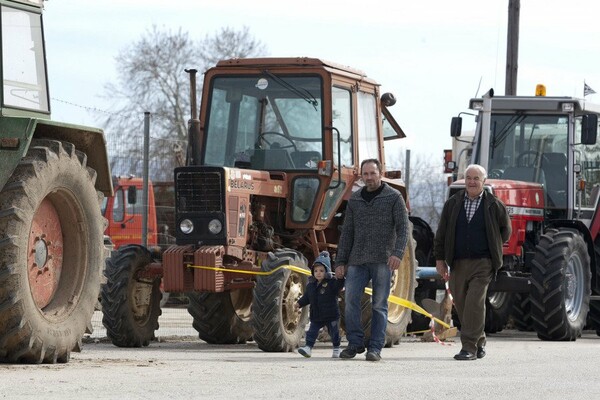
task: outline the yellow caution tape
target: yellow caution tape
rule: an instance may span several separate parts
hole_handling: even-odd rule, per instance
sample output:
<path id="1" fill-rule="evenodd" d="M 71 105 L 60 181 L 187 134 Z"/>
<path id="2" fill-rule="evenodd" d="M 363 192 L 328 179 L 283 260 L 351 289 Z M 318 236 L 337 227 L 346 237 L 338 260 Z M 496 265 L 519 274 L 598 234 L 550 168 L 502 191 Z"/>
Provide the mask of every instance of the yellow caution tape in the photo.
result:
<path id="1" fill-rule="evenodd" d="M 282 265 L 270 271 L 256 271 L 240 270 L 217 267 L 200 266 L 192 265 L 188 265 L 188 267 L 193 268 L 217 271 L 232 273 L 259 275 L 263 276 L 272 274 L 281 269 L 286 269 L 309 276 L 312 273 L 307 269 L 291 265 Z M 432 319 L 449 330 L 450 325 L 443 321 L 435 317 L 417 304 L 393 295 L 389 295 L 388 301 L 393 303 L 415 311 L 416 312 L 424 315 Z M 372 288 L 367 287 L 364 292 L 372 296 Z"/>

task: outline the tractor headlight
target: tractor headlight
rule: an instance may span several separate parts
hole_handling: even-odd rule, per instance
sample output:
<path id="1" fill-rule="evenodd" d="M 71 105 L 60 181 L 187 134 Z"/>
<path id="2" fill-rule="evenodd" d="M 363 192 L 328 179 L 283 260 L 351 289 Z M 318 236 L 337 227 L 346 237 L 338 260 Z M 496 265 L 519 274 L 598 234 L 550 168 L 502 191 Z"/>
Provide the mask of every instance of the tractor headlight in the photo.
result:
<path id="1" fill-rule="evenodd" d="M 194 228 L 193 222 L 189 219 L 185 219 L 180 222 L 180 226 L 179 226 L 182 233 L 187 234 L 189 234 L 193 232 Z"/>
<path id="2" fill-rule="evenodd" d="M 209 222 L 208 227 L 209 232 L 215 235 L 220 233 L 222 230 L 222 223 L 218 219 L 214 219 Z"/>

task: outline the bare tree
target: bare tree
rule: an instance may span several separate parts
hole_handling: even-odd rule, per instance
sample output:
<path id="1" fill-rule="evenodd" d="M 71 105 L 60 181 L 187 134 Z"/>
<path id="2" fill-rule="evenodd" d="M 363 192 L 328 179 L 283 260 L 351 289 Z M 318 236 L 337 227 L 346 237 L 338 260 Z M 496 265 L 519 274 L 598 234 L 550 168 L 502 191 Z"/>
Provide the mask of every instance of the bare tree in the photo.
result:
<path id="1" fill-rule="evenodd" d="M 142 38 L 121 50 L 116 58 L 117 82 L 105 85 L 105 96 L 113 101 L 113 107 L 109 116 L 102 121 L 109 141 L 109 151 L 114 160 L 113 164 L 118 174 L 139 174 L 141 162 L 141 137 L 143 133 L 143 116 L 145 111 L 151 112 L 151 160 L 155 163 L 166 160 L 154 168 L 170 172 L 175 162 L 174 149 L 186 148 L 187 142 L 187 121 L 189 117 L 189 81 L 184 69 L 189 68 L 196 68 L 202 71 L 224 58 L 235 58 L 259 56 L 266 54 L 266 49 L 262 43 L 251 36 L 247 26 L 238 31 L 229 28 L 225 28 L 213 35 L 198 41 L 191 40 L 188 33 L 181 31 L 161 30 L 154 25 Z"/>
<path id="2" fill-rule="evenodd" d="M 249 31 L 249 28 L 245 26 L 239 32 L 229 27 L 222 28 L 221 31 L 211 36 L 207 35 L 201 43 L 200 48 L 200 56 L 209 66 L 216 64 L 219 60 L 235 58 L 244 58 L 263 55 L 267 55 L 267 49 L 261 42 L 253 38 Z"/>
<path id="3" fill-rule="evenodd" d="M 439 220 L 447 192 L 447 179 L 443 172 L 443 159 L 440 154 L 439 162 L 434 159 L 420 155 L 415 156 L 411 156 L 410 175 L 410 184 L 408 194 L 408 198 L 410 203 L 411 215 L 418 216 L 427 222 L 435 232 Z M 404 166 L 405 162 L 404 151 L 397 151 L 393 156 L 393 161 L 394 165 L 400 165 Z M 401 168 L 405 174 L 404 168 Z"/>

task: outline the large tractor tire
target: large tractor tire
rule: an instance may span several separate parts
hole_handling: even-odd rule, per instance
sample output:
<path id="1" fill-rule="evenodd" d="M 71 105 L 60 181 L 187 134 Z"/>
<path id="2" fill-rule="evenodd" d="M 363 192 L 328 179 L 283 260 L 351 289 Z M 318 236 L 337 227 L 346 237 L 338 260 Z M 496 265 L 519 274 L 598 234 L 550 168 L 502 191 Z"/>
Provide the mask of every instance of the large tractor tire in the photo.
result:
<path id="1" fill-rule="evenodd" d="M 27 154 L 21 161 L 0 193 L 0 358 L 1 362 L 40 363 L 68 363 L 71 351 L 80 351 L 82 334 L 92 331 L 91 321 L 100 285 L 100 271 L 103 260 L 103 222 L 99 206 L 100 196 L 94 187 L 96 172 L 86 166 L 87 157 L 70 143 L 46 140 L 33 140 Z"/>
<path id="2" fill-rule="evenodd" d="M 514 298 L 512 314 L 513 321 L 516 329 L 520 331 L 534 331 L 533 322 L 531 318 L 531 310 L 530 297 L 529 293 L 515 293 Z"/>
<path id="3" fill-rule="evenodd" d="M 487 333 L 497 333 L 503 330 L 511 314 L 513 303 L 513 294 L 509 292 L 495 292 L 493 293 L 489 293 L 486 302 L 485 331 Z"/>
<path id="4" fill-rule="evenodd" d="M 416 242 L 415 253 L 415 257 L 419 266 L 435 266 L 435 258 L 433 254 L 433 248 L 434 234 L 429 225 L 419 217 L 409 217 L 412 224 L 412 236 Z"/>
<path id="5" fill-rule="evenodd" d="M 511 293 L 499 292 L 494 293 L 488 293 L 486 300 L 486 310 L 484 326 L 484 332 L 490 334 L 498 333 L 503 330 L 506 325 L 511 314 L 513 302 L 513 296 Z M 452 307 L 452 321 L 454 326 L 459 330 L 461 329 L 461 322 L 457 315 L 456 308 Z"/>
<path id="6" fill-rule="evenodd" d="M 595 330 L 597 335 L 600 336 L 600 301 L 590 301 L 590 308 L 588 318 L 591 323 L 592 328 Z M 595 250 L 596 260 L 600 260 L 600 244 L 596 243 L 595 246 Z M 600 292 L 594 290 L 592 295 L 600 296 Z"/>
<path id="7" fill-rule="evenodd" d="M 160 303 L 161 298 L 160 285 L 160 277 L 149 279 L 139 277 L 140 273 L 153 261 L 150 251 L 142 246 L 136 245 L 128 245 L 121 247 L 107 259 L 105 272 L 106 282 L 103 286 L 101 294 L 103 315 L 102 323 L 107 330 L 107 335 L 114 345 L 121 347 L 137 347 L 148 346 L 150 341 L 155 339 L 154 332 L 159 328 L 158 319 L 161 314 Z"/>
<path id="8" fill-rule="evenodd" d="M 412 310 L 411 315 L 411 320 L 407 327 L 407 333 L 424 333 L 422 332 L 430 329 L 431 319 L 427 316 Z M 425 289 L 417 286 L 415 290 L 415 294 L 414 301 L 419 306 L 423 307 L 423 299 L 429 299 L 436 300 L 437 294 L 437 290 L 434 288 L 429 288 Z"/>
<path id="9" fill-rule="evenodd" d="M 392 276 L 390 294 L 414 303 L 415 295 L 417 262 L 415 256 L 415 251 L 416 243 L 414 239 L 408 241 L 406 250 L 403 259 L 399 268 Z M 400 339 L 405 332 L 408 325 L 411 319 L 411 309 L 409 309 L 394 303 L 388 301 L 388 319 L 386 329 L 385 343 L 384 346 L 388 348 L 399 343 Z M 364 294 L 361 303 L 361 322 L 364 334 L 365 345 L 367 345 L 371 335 L 371 329 L 372 307 L 371 296 Z M 342 311 L 341 326 L 345 330 L 345 312 L 344 301 L 341 305 Z"/>
<path id="10" fill-rule="evenodd" d="M 600 301 L 591 301 L 590 304 L 590 309 L 588 317 L 591 323 L 591 327 L 595 330 L 597 335 L 600 336 Z M 599 296 L 600 292 L 594 291 L 594 295 Z"/>
<path id="11" fill-rule="evenodd" d="M 542 237 L 536 249 L 536 253 L 532 265 L 531 312 L 534 328 L 541 340 L 572 341 L 580 336 L 585 324 L 590 300 L 591 286 L 590 258 L 585 241 L 578 231 L 570 229 L 549 229 Z"/>
<path id="12" fill-rule="evenodd" d="M 251 322 L 251 309 L 253 294 L 253 289 L 241 289 L 222 293 L 205 293 L 191 292 L 187 294 L 189 300 L 188 311 L 193 318 L 193 327 L 198 331 L 200 339 L 210 344 L 242 344 L 253 338 L 253 328 Z"/>
<path id="13" fill-rule="evenodd" d="M 254 340 L 260 349 L 269 352 L 289 352 L 297 348 L 305 332 L 305 327 L 308 321 L 308 307 L 303 307 L 300 313 L 294 310 L 294 304 L 302 295 L 305 289 L 308 277 L 305 275 L 285 268 L 281 268 L 273 273 L 266 275 L 259 275 L 255 286 L 252 308 L 252 324 L 254 328 Z M 262 262 L 262 271 L 270 272 L 282 265 L 292 265 L 308 270 L 306 258 L 294 250 L 284 249 L 269 253 L 269 258 Z"/>

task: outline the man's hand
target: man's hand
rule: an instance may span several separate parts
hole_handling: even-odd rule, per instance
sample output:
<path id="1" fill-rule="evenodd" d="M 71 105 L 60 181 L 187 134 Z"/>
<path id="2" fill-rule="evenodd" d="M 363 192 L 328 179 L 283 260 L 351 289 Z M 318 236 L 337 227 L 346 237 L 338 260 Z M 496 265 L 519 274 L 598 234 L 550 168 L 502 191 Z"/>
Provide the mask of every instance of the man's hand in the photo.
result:
<path id="1" fill-rule="evenodd" d="M 296 301 L 294 304 L 294 309 L 295 311 L 299 311 L 300 307 L 298 303 Z"/>
<path id="2" fill-rule="evenodd" d="M 402 260 L 398 257 L 393 255 L 391 256 L 390 256 L 387 263 L 389 268 L 392 272 L 396 270 L 400 267 L 401 261 Z"/>
<path id="3" fill-rule="evenodd" d="M 448 281 L 449 277 L 448 272 L 448 268 L 445 261 L 443 260 L 436 260 L 436 269 L 437 271 L 442 277 L 445 281 Z"/>
<path id="4" fill-rule="evenodd" d="M 337 279 L 341 279 L 345 277 L 345 266 L 343 265 L 337 265 L 335 269 L 335 276 Z"/>

